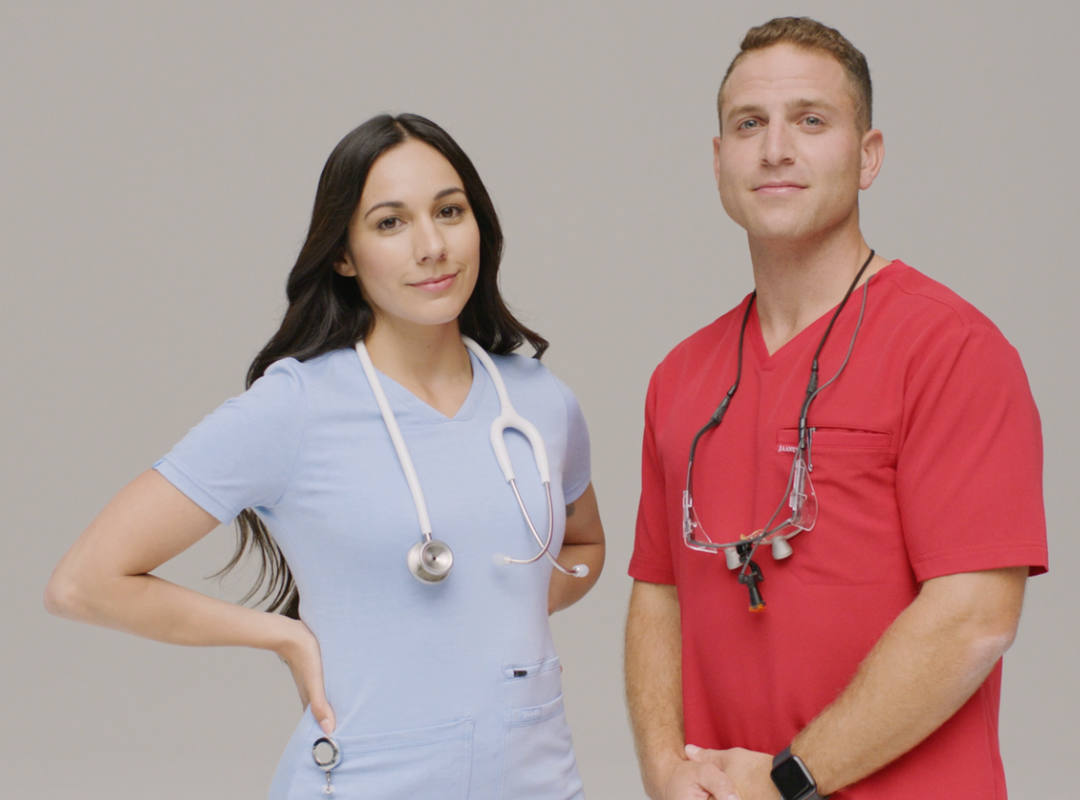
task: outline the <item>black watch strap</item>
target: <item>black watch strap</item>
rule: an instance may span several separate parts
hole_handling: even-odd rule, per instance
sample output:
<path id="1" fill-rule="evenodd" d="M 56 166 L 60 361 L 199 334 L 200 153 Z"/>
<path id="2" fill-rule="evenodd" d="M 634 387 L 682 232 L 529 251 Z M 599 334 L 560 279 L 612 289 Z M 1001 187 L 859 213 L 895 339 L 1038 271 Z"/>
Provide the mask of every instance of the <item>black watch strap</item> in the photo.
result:
<path id="1" fill-rule="evenodd" d="M 794 755 L 788 747 L 774 757 L 771 773 L 771 777 L 783 800 L 828 800 L 823 796 L 819 794 L 813 777 L 808 769 L 798 756 Z"/>

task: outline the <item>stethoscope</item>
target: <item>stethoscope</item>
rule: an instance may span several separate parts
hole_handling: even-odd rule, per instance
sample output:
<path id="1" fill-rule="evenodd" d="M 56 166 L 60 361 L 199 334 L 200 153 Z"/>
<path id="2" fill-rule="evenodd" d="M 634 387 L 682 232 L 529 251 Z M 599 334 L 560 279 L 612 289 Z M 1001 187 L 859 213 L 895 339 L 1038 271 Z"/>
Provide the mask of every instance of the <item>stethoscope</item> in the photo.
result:
<path id="1" fill-rule="evenodd" d="M 562 566 L 550 551 L 554 527 L 553 505 L 546 448 L 537 427 L 517 413 L 512 404 L 500 373 L 490 356 L 473 340 L 463 336 L 463 343 L 478 359 L 492 380 L 500 401 L 500 412 L 490 426 L 490 441 L 497 461 L 513 492 L 522 515 L 540 550 L 530 558 L 515 558 L 501 554 L 494 556 L 497 564 L 531 564 L 546 556 L 555 568 L 569 576 L 583 578 L 590 573 L 587 564 L 578 564 L 569 569 Z M 432 527 L 420 483 L 397 422 L 363 341 L 358 341 L 355 347 L 367 379 L 372 390 L 411 492 L 423 539 L 409 549 L 406 560 L 410 573 L 423 583 L 437 583 L 445 579 L 453 566 L 453 553 L 448 544 L 432 537 Z M 545 490 L 548 520 L 546 537 L 541 538 L 519 492 L 513 467 L 505 443 L 506 429 L 517 429 L 527 438 L 532 449 L 538 473 Z M 333 794 L 332 771 L 342 762 L 342 749 L 332 736 L 322 736 L 313 741 L 312 760 L 325 774 L 324 794 Z"/>
<path id="2" fill-rule="evenodd" d="M 844 360 L 831 378 L 819 386 L 819 357 L 836 321 L 875 254 L 872 248 L 833 314 L 813 356 L 809 379 L 798 422 L 798 441 L 792 471 L 783 500 L 761 530 L 738 541 L 716 543 L 700 541 L 693 536 L 694 522 L 691 517 L 693 505 L 692 490 L 692 473 L 697 445 L 702 436 L 720 424 L 740 383 L 743 358 L 743 344 L 750 313 L 757 293 L 752 294 L 742 320 L 739 334 L 737 368 L 735 380 L 707 422 L 693 437 L 688 458 L 686 485 L 682 500 L 682 523 L 684 543 L 691 549 L 709 553 L 724 551 L 727 569 L 739 570 L 738 581 L 748 587 L 751 611 L 761 611 L 766 607 L 757 584 L 764 580 L 761 568 L 752 558 L 759 545 L 767 541 L 772 545 L 773 559 L 779 560 L 789 557 L 793 552 L 788 540 L 801 531 L 797 526 L 788 534 L 779 533 L 786 525 L 774 526 L 775 520 L 787 502 L 793 486 L 805 477 L 796 473 L 800 470 L 811 471 L 812 467 L 807 457 L 805 464 L 800 461 L 809 450 L 812 430 L 808 428 L 807 422 L 810 405 L 820 392 L 836 380 L 848 364 L 865 313 L 868 283 L 864 284 L 861 308 Z"/>
<path id="3" fill-rule="evenodd" d="M 554 517 L 548 460 L 545 445 L 537 428 L 517 413 L 512 404 L 500 373 L 490 356 L 473 339 L 463 336 L 462 341 L 480 362 L 491 379 L 499 398 L 500 412 L 490 426 L 490 441 L 496 460 L 512 490 L 526 525 L 541 550 L 530 558 L 516 558 L 498 553 L 494 560 L 499 564 L 531 564 L 546 556 L 555 569 L 569 576 L 583 578 L 589 573 L 587 564 L 578 564 L 569 569 L 562 566 L 550 551 L 554 528 Z M 375 398 L 412 495 L 423 540 L 409 548 L 406 559 L 410 573 L 423 583 L 436 583 L 445 579 L 453 566 L 454 557 L 449 544 L 434 538 L 425 500 L 412 460 L 363 340 L 354 345 Z M 548 520 L 546 538 L 540 536 L 519 492 L 513 467 L 505 443 L 506 429 L 515 429 L 521 432 L 530 443 L 539 477 L 545 490 Z"/>

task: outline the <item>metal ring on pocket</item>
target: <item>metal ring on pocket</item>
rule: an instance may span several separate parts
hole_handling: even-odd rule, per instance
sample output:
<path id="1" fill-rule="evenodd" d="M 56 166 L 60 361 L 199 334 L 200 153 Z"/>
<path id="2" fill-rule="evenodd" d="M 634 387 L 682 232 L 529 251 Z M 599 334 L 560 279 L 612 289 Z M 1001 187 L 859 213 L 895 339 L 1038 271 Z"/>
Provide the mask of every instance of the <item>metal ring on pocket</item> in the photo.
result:
<path id="1" fill-rule="evenodd" d="M 340 765 L 342 758 L 342 751 L 336 740 L 328 736 L 322 736 L 315 740 L 312 746 L 312 757 L 316 765 L 326 773 Z"/>

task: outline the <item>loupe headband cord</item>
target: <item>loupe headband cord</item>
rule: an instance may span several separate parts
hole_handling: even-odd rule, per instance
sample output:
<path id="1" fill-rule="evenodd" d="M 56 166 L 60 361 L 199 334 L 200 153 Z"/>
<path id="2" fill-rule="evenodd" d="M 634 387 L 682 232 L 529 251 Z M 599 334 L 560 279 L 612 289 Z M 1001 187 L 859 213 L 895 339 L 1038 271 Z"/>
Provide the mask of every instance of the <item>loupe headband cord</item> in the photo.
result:
<path id="1" fill-rule="evenodd" d="M 818 370 L 818 359 L 836 320 L 865 271 L 875 255 L 875 250 L 871 249 L 869 255 L 860 268 L 832 317 L 813 358 L 811 369 L 811 376 L 803 406 L 800 413 L 797 453 L 806 447 L 806 425 L 810 404 L 822 390 L 834 382 L 845 369 L 852 354 L 856 338 L 863 320 L 867 301 L 868 281 L 864 286 L 861 305 L 855 328 L 843 361 L 832 377 L 821 386 L 817 386 Z M 793 486 L 794 470 L 790 474 L 785 493 L 776 509 L 764 527 L 761 535 L 754 538 L 748 555 L 740 572 L 740 576 L 745 574 L 750 561 L 761 541 L 771 533 L 770 529 L 787 501 Z"/>
<path id="2" fill-rule="evenodd" d="M 692 441 L 688 462 L 686 486 L 688 493 L 692 492 L 691 482 L 692 478 L 692 470 L 698 441 L 705 433 L 719 425 L 723 418 L 740 382 L 743 362 L 743 343 L 750 312 L 756 298 L 756 291 L 751 294 L 742 320 L 738 342 L 737 371 L 735 380 L 714 412 L 707 423 L 697 432 Z"/>
<path id="3" fill-rule="evenodd" d="M 810 380 L 807 387 L 806 396 L 799 416 L 799 447 L 805 446 L 806 424 L 810 403 L 820 390 L 818 386 L 819 357 L 828 339 L 832 329 L 840 313 L 841 313 L 862 276 L 873 259 L 876 250 L 872 249 L 853 279 L 841 301 L 832 316 L 812 359 Z"/>

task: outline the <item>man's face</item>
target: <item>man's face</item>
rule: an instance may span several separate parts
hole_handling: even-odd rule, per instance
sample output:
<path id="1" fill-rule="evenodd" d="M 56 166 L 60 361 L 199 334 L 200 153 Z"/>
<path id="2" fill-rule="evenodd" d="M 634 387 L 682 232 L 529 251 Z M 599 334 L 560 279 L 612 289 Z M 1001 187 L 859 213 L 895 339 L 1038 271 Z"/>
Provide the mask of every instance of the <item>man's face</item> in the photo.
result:
<path id="1" fill-rule="evenodd" d="M 746 229 L 751 240 L 796 242 L 819 239 L 848 225 L 858 226 L 858 190 L 868 188 L 879 170 L 883 149 L 880 131 L 859 131 L 853 90 L 843 67 L 827 53 L 780 44 L 745 54 L 730 74 L 722 98 L 722 135 L 714 138 L 714 170 L 723 207 L 735 222 Z"/>

